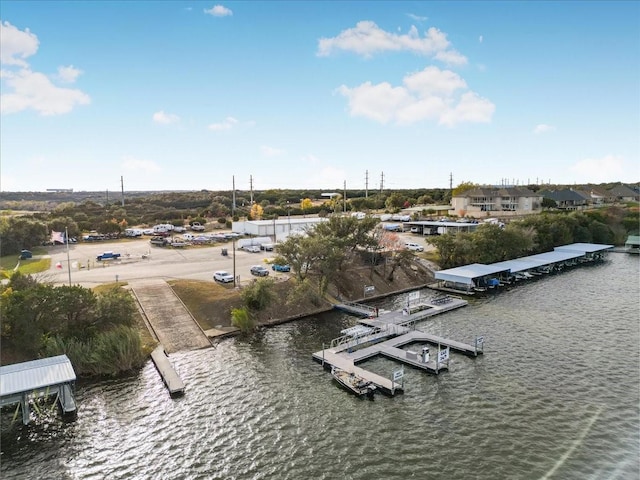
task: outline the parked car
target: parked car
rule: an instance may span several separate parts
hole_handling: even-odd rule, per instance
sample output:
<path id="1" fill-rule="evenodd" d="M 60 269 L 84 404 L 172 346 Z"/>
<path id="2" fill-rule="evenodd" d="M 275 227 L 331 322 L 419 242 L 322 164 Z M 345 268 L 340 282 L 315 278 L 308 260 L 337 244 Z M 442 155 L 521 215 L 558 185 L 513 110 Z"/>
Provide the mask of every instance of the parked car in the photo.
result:
<path id="1" fill-rule="evenodd" d="M 218 282 L 225 283 L 230 283 L 234 281 L 234 279 L 233 275 L 225 271 L 215 271 L 213 275 L 213 279 Z"/>
<path id="2" fill-rule="evenodd" d="M 28 250 L 22 250 L 19 256 L 19 259 L 22 260 L 27 259 L 31 259 L 33 256 L 32 252 Z"/>
<path id="3" fill-rule="evenodd" d="M 244 250 L 251 253 L 259 253 L 260 251 L 260 246 L 256 245 L 251 245 L 243 247 Z"/>
<path id="4" fill-rule="evenodd" d="M 273 264 L 272 266 L 272 270 L 279 272 L 290 272 L 290 267 L 289 265 Z"/>
<path id="5" fill-rule="evenodd" d="M 267 268 L 261 265 L 255 265 L 250 268 L 250 273 L 255 276 L 268 276 L 269 272 Z"/>
<path id="6" fill-rule="evenodd" d="M 424 247 L 418 244 L 414 243 L 405 243 L 405 246 L 408 250 L 420 252 L 424 251 Z"/>

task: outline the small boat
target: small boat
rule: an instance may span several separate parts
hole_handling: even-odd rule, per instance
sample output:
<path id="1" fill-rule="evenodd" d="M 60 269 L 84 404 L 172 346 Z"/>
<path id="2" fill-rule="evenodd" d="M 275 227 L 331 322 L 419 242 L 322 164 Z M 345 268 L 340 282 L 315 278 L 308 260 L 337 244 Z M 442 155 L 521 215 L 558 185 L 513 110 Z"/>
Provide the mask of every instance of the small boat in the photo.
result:
<path id="1" fill-rule="evenodd" d="M 357 375 L 335 367 L 333 367 L 331 372 L 333 377 L 343 388 L 359 397 L 364 397 L 373 398 L 376 388 L 374 384 Z"/>

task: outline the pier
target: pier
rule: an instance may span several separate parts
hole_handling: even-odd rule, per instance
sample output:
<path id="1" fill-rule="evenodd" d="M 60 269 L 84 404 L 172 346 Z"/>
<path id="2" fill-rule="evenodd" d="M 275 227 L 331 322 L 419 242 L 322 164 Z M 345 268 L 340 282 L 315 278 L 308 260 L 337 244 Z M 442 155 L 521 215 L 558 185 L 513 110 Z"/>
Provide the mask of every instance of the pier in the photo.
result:
<path id="1" fill-rule="evenodd" d="M 448 370 L 450 350 L 474 357 L 483 353 L 484 337 L 476 337 L 473 345 L 415 330 L 416 323 L 438 314 L 466 306 L 468 302 L 458 297 L 441 295 L 422 302 L 418 297 L 409 297 L 407 304 L 401 311 L 385 312 L 359 320 L 359 325 L 342 331 L 342 336 L 332 340 L 330 346 L 312 354 L 313 360 L 322 364 L 324 368 L 330 369 L 334 366 L 355 374 L 373 383 L 383 392 L 392 395 L 403 390 L 403 385 L 396 382 L 395 374 L 387 378 L 355 366 L 358 363 L 379 355 L 389 358 L 436 375 L 441 371 Z M 439 346 L 432 357 L 430 347 L 424 346 L 421 352 L 405 350 L 400 347 L 417 342 Z M 358 314 L 359 310 L 353 313 Z"/>
<path id="2" fill-rule="evenodd" d="M 171 396 L 178 396 L 183 394 L 185 387 L 183 382 L 170 362 L 163 346 L 160 345 L 151 353 L 151 357 L 161 377 Z"/>
<path id="3" fill-rule="evenodd" d="M 27 425 L 30 420 L 30 405 L 33 401 L 34 410 L 39 411 L 36 400 L 56 395 L 54 403 L 59 405 L 63 415 L 76 413 L 77 408 L 72 389 L 76 376 L 70 361 L 66 354 L 37 360 L 8 365 L 0 367 L 0 407 L 16 405 L 14 420 L 21 409 L 23 425 Z"/>

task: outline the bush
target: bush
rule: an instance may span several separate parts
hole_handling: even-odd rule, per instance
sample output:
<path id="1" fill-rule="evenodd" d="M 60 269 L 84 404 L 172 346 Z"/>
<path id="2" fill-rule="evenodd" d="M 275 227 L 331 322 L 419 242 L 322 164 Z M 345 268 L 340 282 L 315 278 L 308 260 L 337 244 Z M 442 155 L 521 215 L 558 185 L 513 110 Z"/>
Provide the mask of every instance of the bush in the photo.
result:
<path id="1" fill-rule="evenodd" d="M 246 308 L 240 308 L 236 309 L 231 309 L 232 325 L 239 329 L 242 333 L 247 333 L 255 329 L 255 322 L 252 315 L 250 313 Z"/>

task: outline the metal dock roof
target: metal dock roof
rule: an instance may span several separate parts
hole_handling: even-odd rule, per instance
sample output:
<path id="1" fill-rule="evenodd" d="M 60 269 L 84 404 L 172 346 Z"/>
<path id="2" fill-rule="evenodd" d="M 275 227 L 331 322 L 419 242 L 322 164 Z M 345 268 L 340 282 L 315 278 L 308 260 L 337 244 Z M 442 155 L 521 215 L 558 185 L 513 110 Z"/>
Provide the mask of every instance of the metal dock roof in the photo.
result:
<path id="1" fill-rule="evenodd" d="M 607 250 L 614 247 L 611 245 L 606 245 L 586 243 L 576 243 L 557 247 L 553 251 L 490 264 L 472 264 L 439 271 L 435 271 L 435 279 L 449 281 L 473 286 L 473 279 L 501 272 L 516 272 L 526 270 L 582 257 L 587 253 L 592 253 Z"/>
<path id="2" fill-rule="evenodd" d="M 554 248 L 555 251 L 575 251 L 585 253 L 592 253 L 605 250 L 611 249 L 615 246 L 611 245 L 598 244 L 588 243 L 574 243 L 572 244 L 566 245 Z"/>
<path id="3" fill-rule="evenodd" d="M 3 397 L 23 392 L 27 392 L 42 388 L 71 382 L 76 380 L 76 376 L 69 358 L 65 355 L 58 356 L 20 363 L 0 367 L 0 396 Z"/>
<path id="4" fill-rule="evenodd" d="M 471 285 L 473 284 L 473 279 L 476 278 L 509 270 L 500 266 L 480 264 L 475 263 L 468 265 L 434 272 L 436 280 L 442 280 Z"/>

